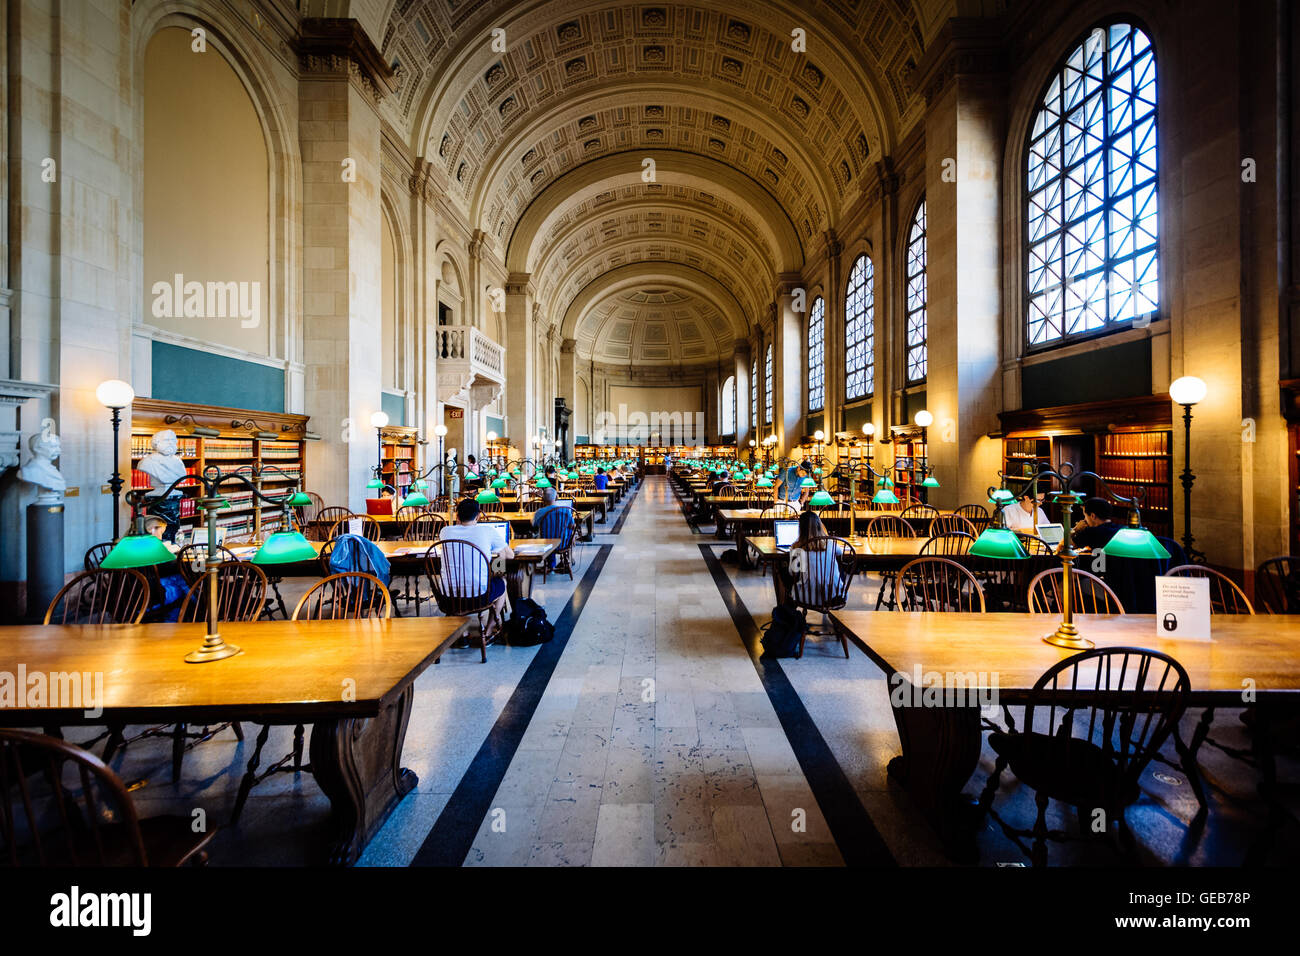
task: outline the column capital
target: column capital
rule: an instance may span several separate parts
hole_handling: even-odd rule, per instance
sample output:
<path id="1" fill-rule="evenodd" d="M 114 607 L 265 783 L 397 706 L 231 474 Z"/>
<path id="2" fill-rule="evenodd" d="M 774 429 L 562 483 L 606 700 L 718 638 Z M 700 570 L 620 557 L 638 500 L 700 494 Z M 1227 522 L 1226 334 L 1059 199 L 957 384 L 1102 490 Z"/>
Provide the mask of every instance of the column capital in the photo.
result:
<path id="1" fill-rule="evenodd" d="M 576 349 L 576 339 L 562 339 L 560 349 L 562 353 L 569 354 L 575 353 Z"/>
<path id="2" fill-rule="evenodd" d="M 958 75 L 995 74 L 1006 71 L 1006 59 L 1001 38 L 999 21 L 973 17 L 950 18 L 926 51 L 920 62 L 904 72 L 904 84 L 911 91 L 920 90 L 927 105 L 941 95 L 952 80 Z"/>
<path id="3" fill-rule="evenodd" d="M 531 282 L 531 275 L 527 273 L 510 273 L 507 278 L 506 283 L 506 293 L 509 295 L 535 295 L 535 289 Z"/>
<path id="4" fill-rule="evenodd" d="M 356 19 L 307 17 L 301 21 L 296 47 L 302 70 L 311 73 L 347 73 L 349 79 L 376 102 L 399 88 L 398 77 Z"/>
<path id="5" fill-rule="evenodd" d="M 751 347 L 750 342 L 746 339 L 735 339 L 733 345 L 733 357 L 736 359 L 747 359 L 751 353 Z"/>
<path id="6" fill-rule="evenodd" d="M 783 272 L 778 275 L 775 291 L 776 298 L 788 296 L 792 294 L 794 290 L 805 286 L 802 275 L 798 272 Z"/>

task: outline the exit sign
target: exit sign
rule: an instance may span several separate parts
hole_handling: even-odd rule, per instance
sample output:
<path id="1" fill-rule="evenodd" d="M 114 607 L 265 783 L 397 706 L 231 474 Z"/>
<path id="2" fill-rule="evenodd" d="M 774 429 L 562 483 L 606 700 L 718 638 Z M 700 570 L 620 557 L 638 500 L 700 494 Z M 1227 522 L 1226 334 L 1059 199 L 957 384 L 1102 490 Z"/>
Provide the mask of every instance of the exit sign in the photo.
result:
<path id="1" fill-rule="evenodd" d="M 464 418 L 464 409 L 452 407 L 448 409 L 448 417 L 453 420 L 460 420 Z"/>

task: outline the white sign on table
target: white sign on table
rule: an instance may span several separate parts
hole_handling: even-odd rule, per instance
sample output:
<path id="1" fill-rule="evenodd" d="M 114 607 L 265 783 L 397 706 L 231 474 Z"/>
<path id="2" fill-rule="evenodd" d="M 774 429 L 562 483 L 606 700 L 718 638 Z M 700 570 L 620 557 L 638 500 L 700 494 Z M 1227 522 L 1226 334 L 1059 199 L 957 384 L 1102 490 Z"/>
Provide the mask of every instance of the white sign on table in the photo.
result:
<path id="1" fill-rule="evenodd" d="M 359 535 L 363 534 L 362 519 L 358 518 L 350 518 L 348 521 L 348 533 Z"/>
<path id="2" fill-rule="evenodd" d="M 1158 637 L 1211 641 L 1211 610 L 1209 588 L 1209 580 L 1205 578 L 1155 576 L 1156 607 L 1156 628 Z"/>

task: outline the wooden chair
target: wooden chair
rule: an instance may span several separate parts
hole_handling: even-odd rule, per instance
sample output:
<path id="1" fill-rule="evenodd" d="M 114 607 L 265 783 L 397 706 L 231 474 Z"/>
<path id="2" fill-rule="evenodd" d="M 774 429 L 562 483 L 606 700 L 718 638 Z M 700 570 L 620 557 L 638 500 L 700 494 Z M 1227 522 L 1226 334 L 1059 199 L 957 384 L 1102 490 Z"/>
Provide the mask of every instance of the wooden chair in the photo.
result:
<path id="1" fill-rule="evenodd" d="M 916 532 L 908 521 L 903 520 L 901 515 L 881 515 L 872 519 L 867 526 L 865 537 L 870 542 L 883 542 L 895 537 L 904 538 L 917 537 Z M 881 572 L 882 579 L 876 602 L 877 611 L 885 600 L 886 588 L 889 592 L 887 606 L 892 609 L 896 606 L 896 589 L 897 571 L 885 570 Z"/>
<path id="2" fill-rule="evenodd" d="M 1123 647 L 1093 649 L 1072 656 L 1050 667 L 1031 689 L 1025 707 L 1023 732 L 993 732 L 988 740 L 998 759 L 980 798 L 980 804 L 1037 867 L 1047 864 L 1046 839 L 1066 840 L 1065 831 L 1049 831 L 1045 816 L 1051 798 L 1076 807 L 1081 833 L 1089 834 L 1095 810 L 1104 810 L 1107 829 L 1117 822 L 1120 840 L 1130 850 L 1133 843 L 1123 812 L 1140 797 L 1139 779 L 1177 725 L 1186 705 L 1190 682 L 1185 669 L 1173 658 L 1154 650 Z M 1036 792 L 1037 817 L 1032 829 L 1014 829 L 991 808 L 1003 771 L 1009 766 L 1017 778 Z M 1033 836 L 1033 846 L 1027 847 L 1023 838 Z"/>
<path id="3" fill-rule="evenodd" d="M 805 624 L 796 658 L 801 658 L 809 629 L 806 622 L 808 612 L 813 611 L 825 615 L 846 605 L 855 571 L 856 550 L 846 539 L 828 536 L 814 539 L 803 548 L 805 567 L 802 572 L 794 574 L 794 580 L 789 590 L 788 599 L 803 613 Z M 847 637 L 836 627 L 831 633 L 820 629 L 819 634 L 833 634 L 841 643 L 846 659 L 849 655 Z"/>
<path id="4" fill-rule="evenodd" d="M 214 826 L 196 834 L 189 815 L 158 816 L 141 819 L 123 781 L 98 757 L 61 739 L 27 731 L 0 729 L 0 849 L 8 865 L 16 867 L 167 866 L 207 863 L 207 848 L 218 830 Z"/>
<path id="5" fill-rule="evenodd" d="M 955 513 L 967 519 L 975 526 L 977 533 L 982 533 L 989 526 L 991 519 L 987 508 L 980 504 L 965 504 L 956 509 Z"/>
<path id="6" fill-rule="evenodd" d="M 935 519 L 939 514 L 938 509 L 933 506 L 926 504 L 911 504 L 902 511 L 900 515 L 904 520 L 911 519 Z"/>
<path id="7" fill-rule="evenodd" d="M 983 613 L 986 609 L 983 590 L 974 576 L 960 564 L 948 558 L 928 556 L 918 558 L 906 564 L 899 572 L 898 584 L 900 597 L 897 610 L 912 611 Z"/>
<path id="8" fill-rule="evenodd" d="M 1043 539 L 1029 532 L 1015 531 L 1014 533 L 1029 556 L 1054 555 L 1056 550 Z"/>
<path id="9" fill-rule="evenodd" d="M 332 540 L 342 534 L 350 533 L 350 520 L 360 520 L 360 533 L 369 540 L 376 541 L 382 537 L 382 526 L 373 516 L 353 512 L 335 522 L 331 527 L 328 537 Z"/>
<path id="10" fill-rule="evenodd" d="M 314 492 L 305 492 L 311 500 L 311 504 L 306 506 L 299 506 L 294 508 L 300 529 L 305 535 L 307 531 L 325 508 L 322 497 Z"/>
<path id="11" fill-rule="evenodd" d="M 980 532 L 970 520 L 963 516 L 955 514 L 937 514 L 933 517 L 930 528 L 930 532 L 932 536 L 943 534 L 956 533 L 966 534 L 973 538 L 977 538 Z"/>
<path id="12" fill-rule="evenodd" d="M 299 601 L 293 613 L 292 620 L 357 620 L 374 618 L 385 619 L 391 618 L 393 609 L 390 591 L 376 576 L 361 571 L 348 571 L 327 576 L 314 584 Z"/>
<path id="13" fill-rule="evenodd" d="M 774 520 L 797 520 L 799 515 L 799 509 L 788 501 L 783 500 L 770 503 L 761 513 L 755 536 L 760 537 L 774 535 Z M 767 563 L 763 563 L 758 566 L 762 575 L 766 577 Z M 751 556 L 758 553 L 750 549 Z"/>
<path id="14" fill-rule="evenodd" d="M 101 563 L 114 546 L 115 542 L 103 542 L 94 545 L 86 551 L 83 560 L 83 566 L 85 571 L 93 571 L 99 569 Z"/>
<path id="15" fill-rule="evenodd" d="M 208 549 L 206 544 L 188 544 L 181 548 L 176 559 L 181 574 L 189 585 L 203 577 L 207 561 Z M 238 563 L 238 559 L 230 549 L 223 545 L 217 545 L 216 554 L 221 563 Z"/>
<path id="16" fill-rule="evenodd" d="M 572 551 L 576 527 L 571 508 L 553 508 L 542 515 L 542 520 L 537 526 L 538 537 L 546 539 L 555 539 L 561 542 L 551 559 L 542 564 L 542 579 L 545 583 L 549 572 L 566 573 L 573 581 L 573 564 Z"/>
<path id="17" fill-rule="evenodd" d="M 1217 570 L 1205 566 L 1188 564 L 1169 569 L 1165 572 L 1166 576 L 1201 578 L 1209 579 L 1209 587 L 1211 610 L 1213 614 L 1255 614 L 1255 609 L 1243 591 L 1233 580 Z"/>
<path id="18" fill-rule="evenodd" d="M 1255 582 L 1256 597 L 1272 614 L 1300 614 L 1300 556 L 1286 555 L 1267 560 L 1258 567 Z"/>
<path id="19" fill-rule="evenodd" d="M 474 617 L 478 620 L 482 663 L 486 661 L 486 647 L 488 636 L 503 624 L 498 612 L 499 598 L 492 597 L 492 578 L 490 557 L 486 553 L 468 541 L 449 539 L 435 542 L 426 552 L 425 569 L 435 601 L 445 616 Z"/>
<path id="20" fill-rule="evenodd" d="M 311 540 L 327 540 L 332 536 L 331 531 L 338 521 L 351 515 L 352 511 L 348 507 L 336 506 L 323 507 L 317 512 L 314 520 L 309 529 Z"/>
<path id="21" fill-rule="evenodd" d="M 347 572 L 327 577 L 316 583 L 300 600 L 295 608 L 292 620 L 334 620 L 389 619 L 392 613 L 392 603 L 387 589 L 377 577 L 360 572 Z M 293 747 L 289 753 L 259 774 L 261 755 L 273 726 L 288 726 L 285 722 L 269 717 L 261 720 L 262 728 L 257 738 L 254 751 L 241 781 L 231 819 L 232 826 L 238 821 L 252 788 L 277 772 L 313 772 L 312 764 L 303 762 L 305 727 L 302 723 L 295 723 Z"/>
<path id="22" fill-rule="evenodd" d="M 971 535 L 959 532 L 932 535 L 923 545 L 921 551 L 922 556 L 936 555 L 940 556 L 963 555 L 968 553 L 975 540 Z"/>
<path id="23" fill-rule="evenodd" d="M 1125 610 L 1119 598 L 1103 580 L 1087 571 L 1073 569 L 1071 575 L 1071 609 L 1074 614 L 1124 614 Z M 1061 613 L 1063 608 L 1062 596 L 1063 568 L 1053 568 L 1037 574 L 1030 582 L 1028 590 L 1030 613 Z"/>
<path id="24" fill-rule="evenodd" d="M 150 588 L 148 579 L 137 569 L 106 570 L 102 569 L 80 572 L 60 589 L 46 611 L 43 623 L 61 625 L 86 624 L 96 625 L 113 624 L 139 624 L 149 606 Z"/>

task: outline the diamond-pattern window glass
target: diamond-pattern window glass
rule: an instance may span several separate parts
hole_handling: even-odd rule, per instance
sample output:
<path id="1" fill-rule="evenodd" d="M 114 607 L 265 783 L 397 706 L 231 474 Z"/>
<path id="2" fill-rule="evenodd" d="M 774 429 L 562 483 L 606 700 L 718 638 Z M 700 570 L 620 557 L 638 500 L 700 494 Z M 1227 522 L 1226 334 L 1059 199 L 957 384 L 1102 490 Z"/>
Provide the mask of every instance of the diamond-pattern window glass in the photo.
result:
<path id="1" fill-rule="evenodd" d="M 870 397 L 874 394 L 874 268 L 871 260 L 865 254 L 856 260 L 851 271 L 846 292 L 845 309 L 846 399 L 850 401 Z"/>
<path id="2" fill-rule="evenodd" d="M 751 430 L 757 426 L 758 420 L 758 397 L 757 360 L 751 360 L 750 379 L 750 426 Z"/>
<path id="3" fill-rule="evenodd" d="M 773 346 L 770 342 L 766 348 L 764 368 L 765 412 L 765 424 L 771 424 L 773 420 Z"/>
<path id="4" fill-rule="evenodd" d="M 1058 345 L 1074 338 L 1125 327 L 1136 318 L 1155 319 L 1159 315 L 1156 78 L 1154 54 L 1146 34 L 1129 24 L 1094 28 L 1070 54 L 1059 72 L 1051 79 L 1031 124 L 1026 160 L 1026 344 L 1031 347 Z M 911 340 L 911 274 L 909 270 L 909 351 Z"/>
<path id="5" fill-rule="evenodd" d="M 819 296 L 814 302 L 809 314 L 807 334 L 807 363 L 808 411 L 821 411 L 824 407 L 825 392 L 824 383 L 824 357 L 825 302 Z"/>
<path id="6" fill-rule="evenodd" d="M 905 262 L 906 270 L 905 298 L 906 312 L 906 340 L 905 349 L 906 379 L 909 384 L 924 382 L 928 367 L 927 324 L 926 225 L 926 205 L 923 199 L 916 211 L 909 230 Z"/>
<path id="7" fill-rule="evenodd" d="M 726 381 L 722 389 L 721 404 L 721 426 L 719 430 L 722 434 L 736 435 L 737 428 L 736 415 L 736 379 L 733 374 Z"/>

